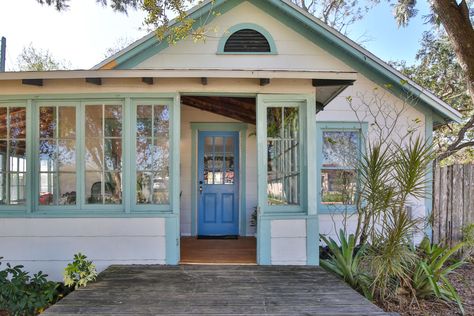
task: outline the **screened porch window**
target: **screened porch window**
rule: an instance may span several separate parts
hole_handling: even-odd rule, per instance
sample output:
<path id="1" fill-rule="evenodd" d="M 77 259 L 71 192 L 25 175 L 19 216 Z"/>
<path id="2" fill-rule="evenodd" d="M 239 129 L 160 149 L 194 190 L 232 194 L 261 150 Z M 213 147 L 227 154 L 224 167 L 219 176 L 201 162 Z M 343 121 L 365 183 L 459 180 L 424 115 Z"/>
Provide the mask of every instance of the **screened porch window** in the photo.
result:
<path id="1" fill-rule="evenodd" d="M 154 204 L 158 205 L 169 204 L 169 157 L 170 153 L 169 142 L 169 127 L 170 115 L 168 105 L 146 104 L 139 104 L 136 108 L 136 200 L 137 205 L 150 204 Z"/>
<path id="2" fill-rule="evenodd" d="M 333 129 L 327 130 L 322 129 L 322 146 L 320 172 L 321 204 L 326 206 L 351 205 L 355 204 L 357 184 L 357 166 L 360 155 L 361 145 L 361 135 L 360 130 L 335 130 Z"/>
<path id="3" fill-rule="evenodd" d="M 76 205 L 76 108 L 72 106 L 40 106 L 39 111 L 39 200 L 39 205 Z"/>
<path id="4" fill-rule="evenodd" d="M 27 164 L 26 153 L 26 107 L 8 106 L 0 106 L 0 204 L 7 205 L 24 205 L 26 201 L 25 189 L 26 183 Z"/>
<path id="5" fill-rule="evenodd" d="M 85 204 L 122 204 L 122 106 L 114 104 L 93 104 L 85 106 Z"/>
<path id="6" fill-rule="evenodd" d="M 269 205 L 300 205 L 300 154 L 299 107 L 267 107 L 267 196 Z"/>

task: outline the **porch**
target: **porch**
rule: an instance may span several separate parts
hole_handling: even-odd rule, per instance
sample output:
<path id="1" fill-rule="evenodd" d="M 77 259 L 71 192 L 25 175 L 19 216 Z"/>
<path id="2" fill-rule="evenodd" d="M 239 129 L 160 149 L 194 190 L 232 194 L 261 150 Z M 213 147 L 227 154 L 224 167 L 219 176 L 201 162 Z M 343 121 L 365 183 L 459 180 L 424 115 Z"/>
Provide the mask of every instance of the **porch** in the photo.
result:
<path id="1" fill-rule="evenodd" d="M 182 265 L 180 266 L 112 266 L 100 274 L 98 281 L 74 292 L 46 311 L 43 315 L 219 315 L 374 315 L 388 315 L 368 301 L 338 278 L 318 267 L 286 266 L 222 266 Z"/>

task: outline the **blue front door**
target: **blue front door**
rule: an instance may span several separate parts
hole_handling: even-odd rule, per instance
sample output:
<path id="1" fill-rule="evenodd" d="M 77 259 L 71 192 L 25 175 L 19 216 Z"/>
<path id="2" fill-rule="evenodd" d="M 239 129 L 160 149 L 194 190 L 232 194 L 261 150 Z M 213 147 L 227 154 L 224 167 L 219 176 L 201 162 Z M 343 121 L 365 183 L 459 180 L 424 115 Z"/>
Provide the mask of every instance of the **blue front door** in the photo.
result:
<path id="1" fill-rule="evenodd" d="M 207 236 L 239 235 L 239 216 L 238 212 L 239 204 L 239 136 L 238 132 L 200 132 L 198 143 L 198 207 L 198 235 Z"/>

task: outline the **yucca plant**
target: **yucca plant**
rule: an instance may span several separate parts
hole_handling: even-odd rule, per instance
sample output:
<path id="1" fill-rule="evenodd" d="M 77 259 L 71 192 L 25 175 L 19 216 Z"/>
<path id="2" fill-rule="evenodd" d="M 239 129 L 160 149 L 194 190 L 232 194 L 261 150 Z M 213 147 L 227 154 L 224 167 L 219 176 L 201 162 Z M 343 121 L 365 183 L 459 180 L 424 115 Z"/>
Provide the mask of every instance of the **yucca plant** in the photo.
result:
<path id="1" fill-rule="evenodd" d="M 372 299 L 371 293 L 369 289 L 370 279 L 361 269 L 361 260 L 366 250 L 367 246 L 363 245 L 359 247 L 356 246 L 356 239 L 353 233 L 346 238 L 345 232 L 341 229 L 339 233 L 339 239 L 340 245 L 330 237 L 328 237 L 321 235 L 322 241 L 328 246 L 330 253 L 330 258 L 321 260 L 320 264 L 324 268 L 336 274 L 340 277 L 353 288 L 361 293 L 369 299 Z"/>
<path id="2" fill-rule="evenodd" d="M 457 303 L 462 313 L 464 314 L 463 306 L 460 297 L 446 276 L 462 265 L 464 261 L 456 261 L 451 264 L 449 262 L 456 253 L 464 246 L 462 242 L 453 247 L 432 245 L 429 239 L 425 237 L 418 248 L 420 259 L 416 267 L 412 280 L 412 287 L 415 293 L 418 298 L 426 298 L 435 296 L 446 301 L 453 301 Z"/>

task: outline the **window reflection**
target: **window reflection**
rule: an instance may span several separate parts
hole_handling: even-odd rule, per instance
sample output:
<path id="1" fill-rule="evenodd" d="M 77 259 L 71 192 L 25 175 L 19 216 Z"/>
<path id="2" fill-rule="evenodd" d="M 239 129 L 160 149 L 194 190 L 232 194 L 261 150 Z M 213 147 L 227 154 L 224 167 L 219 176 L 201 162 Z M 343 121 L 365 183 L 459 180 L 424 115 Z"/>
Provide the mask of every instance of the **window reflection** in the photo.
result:
<path id="1" fill-rule="evenodd" d="M 225 184 L 234 184 L 235 180 L 234 166 L 235 152 L 234 138 L 227 136 L 208 136 L 204 138 L 203 172 L 204 184 L 214 184 L 218 185 Z"/>
<path id="2" fill-rule="evenodd" d="M 136 137 L 136 198 L 137 204 L 169 204 L 169 110 L 167 106 L 163 105 L 137 105 L 137 119 L 136 126 L 137 130 Z"/>
<path id="3" fill-rule="evenodd" d="M 39 205 L 72 205 L 76 204 L 76 111 L 75 107 L 69 106 L 41 106 L 39 109 L 39 165 L 40 169 L 39 180 Z"/>
<path id="4" fill-rule="evenodd" d="M 26 107 L 4 106 L 0 106 L 0 204 L 8 204 L 10 205 L 25 204 L 26 198 L 25 194 L 26 176 L 27 169 L 26 166 Z"/>
<path id="5" fill-rule="evenodd" d="M 300 197 L 299 187 L 300 177 L 300 168 L 299 157 L 300 153 L 299 142 L 299 109 L 296 107 L 269 107 L 267 110 L 267 194 L 269 205 L 298 205 Z"/>
<path id="6" fill-rule="evenodd" d="M 360 131 L 349 131 L 327 130 L 322 133 L 323 138 L 322 143 L 321 183 L 321 203 L 327 205 L 352 205 L 355 203 L 357 184 L 357 176 L 356 167 L 360 149 Z"/>
<path id="7" fill-rule="evenodd" d="M 85 191 L 87 204 L 122 204 L 122 105 L 116 105 L 102 104 L 100 105 L 86 105 L 85 116 Z"/>

